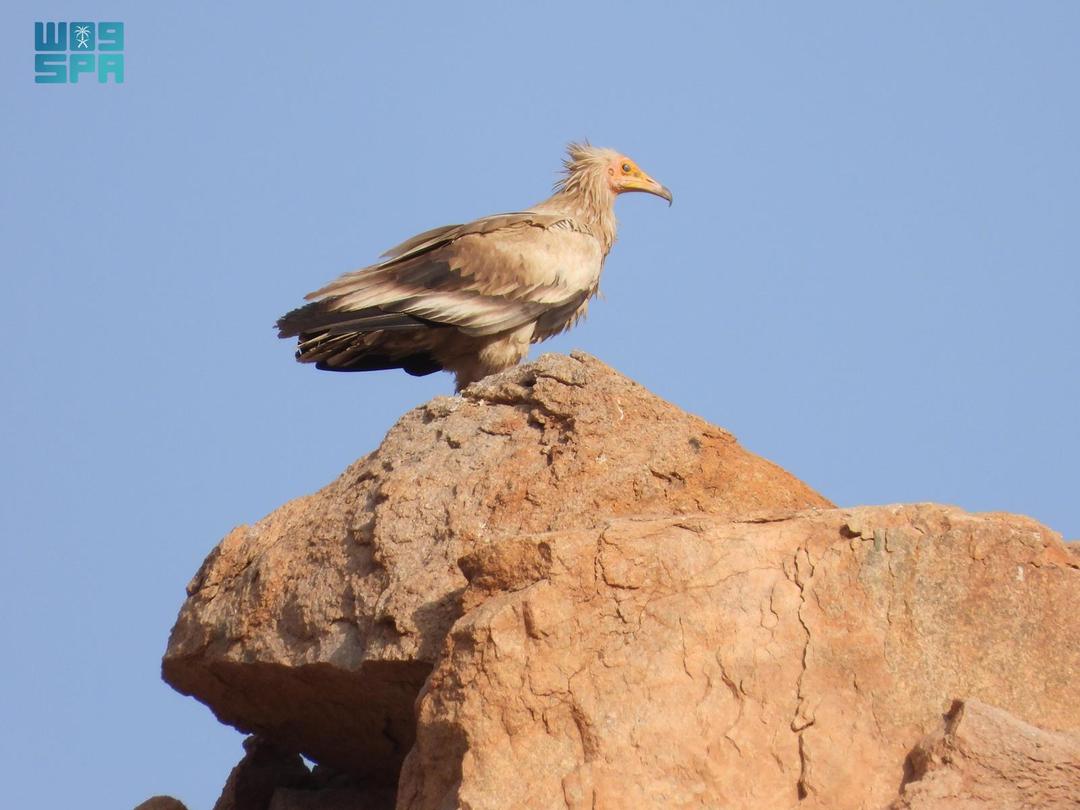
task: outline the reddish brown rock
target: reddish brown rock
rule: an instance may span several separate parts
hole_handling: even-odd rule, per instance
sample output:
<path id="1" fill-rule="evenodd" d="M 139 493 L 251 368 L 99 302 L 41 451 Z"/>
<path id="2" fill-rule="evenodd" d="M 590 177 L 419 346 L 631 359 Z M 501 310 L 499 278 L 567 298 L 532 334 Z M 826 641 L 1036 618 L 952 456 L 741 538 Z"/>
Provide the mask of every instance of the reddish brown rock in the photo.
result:
<path id="1" fill-rule="evenodd" d="M 272 741 L 252 736 L 244 741 L 245 755 L 229 775 L 222 793 L 212 810 L 267 810 L 277 789 L 309 786 L 312 780 L 311 774 L 298 754 L 280 747 Z"/>
<path id="2" fill-rule="evenodd" d="M 225 722 L 368 780 L 393 782 L 414 737 L 413 701 L 437 656 L 451 624 L 461 615 L 465 579 L 456 563 L 460 557 L 527 533 L 600 527 L 613 516 L 705 513 L 728 518 L 830 506 L 825 499 L 781 469 L 741 448 L 729 433 L 675 408 L 591 357 L 546 355 L 532 365 L 516 368 L 469 387 L 461 397 L 441 397 L 403 416 L 378 449 L 320 492 L 287 504 L 256 525 L 237 528 L 213 551 L 191 583 L 163 663 L 164 678 L 177 689 L 204 702 Z"/>
<path id="3" fill-rule="evenodd" d="M 1076 681 L 1080 666 L 1080 571 L 1056 534 L 1026 518 L 919 505 L 811 512 L 784 518 L 734 521 L 714 516 L 611 520 L 601 527 L 534 535 L 476 549 L 462 564 L 472 581 L 465 601 L 474 606 L 453 628 L 446 649 L 418 701 L 418 738 L 401 774 L 398 809 L 473 808 L 881 808 L 894 799 L 905 776 L 905 757 L 959 694 L 994 702 L 1026 721 L 1054 730 L 1080 728 Z"/>
<path id="4" fill-rule="evenodd" d="M 379 447 L 322 490 L 224 538 L 193 579 L 162 666 L 168 682 L 208 704 L 221 719 L 266 740 L 269 766 L 257 768 L 251 751 L 222 795 L 242 810 L 242 776 L 253 808 L 275 810 L 498 808 L 883 808 L 954 807 L 945 802 L 991 795 L 1017 801 L 1072 800 L 1071 730 L 1080 729 L 1076 684 L 1080 666 L 1080 559 L 1053 532 L 1026 518 L 924 505 L 837 509 L 784 471 L 740 448 L 731 435 L 682 412 L 591 358 L 547 356 L 409 412 Z M 920 744 L 959 695 L 968 702 L 937 735 Z M 324 765 L 308 775 L 297 751 Z M 1035 763 L 1032 777 L 1017 767 L 1024 756 Z"/>
<path id="5" fill-rule="evenodd" d="M 904 786 L 901 798 L 891 805 L 892 810 L 964 810 L 1040 808 L 1044 810 L 1063 810 L 1080 807 L 1080 734 L 1053 733 L 1021 721 L 1006 712 L 976 700 L 957 701 L 939 729 L 922 741 L 911 754 L 912 780 Z"/>

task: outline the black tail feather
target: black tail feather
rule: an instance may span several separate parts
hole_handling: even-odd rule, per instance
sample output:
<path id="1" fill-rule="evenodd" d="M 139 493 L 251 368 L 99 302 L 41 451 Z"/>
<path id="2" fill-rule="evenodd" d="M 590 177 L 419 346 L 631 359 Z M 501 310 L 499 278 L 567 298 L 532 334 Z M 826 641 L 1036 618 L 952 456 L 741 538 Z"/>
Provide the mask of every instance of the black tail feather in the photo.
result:
<path id="1" fill-rule="evenodd" d="M 425 376 L 443 370 L 443 366 L 432 356 L 427 353 L 419 353 L 406 357 L 394 358 L 386 355 L 370 354 L 348 361 L 347 365 L 329 365 L 324 361 L 316 362 L 316 368 L 320 370 L 346 372 L 378 371 L 382 370 L 401 369 L 413 376 Z"/>
<path id="2" fill-rule="evenodd" d="M 436 326 L 440 324 L 404 313 L 387 312 L 375 307 L 351 311 L 337 311 L 330 309 L 326 301 L 317 301 L 292 310 L 277 321 L 278 336 L 284 338 L 318 332 L 334 335 L 369 332 L 379 330 L 389 330 L 394 331 Z"/>
<path id="3" fill-rule="evenodd" d="M 296 359 L 303 363 L 314 363 L 318 369 L 332 371 L 367 371 L 402 369 L 412 376 L 423 376 L 443 370 L 442 363 L 430 352 L 431 343 L 426 339 L 432 329 L 447 329 L 447 325 L 402 313 L 388 312 L 376 307 L 350 311 L 338 311 L 330 308 L 331 299 L 311 303 L 291 311 L 276 321 L 280 338 L 299 337 Z"/>

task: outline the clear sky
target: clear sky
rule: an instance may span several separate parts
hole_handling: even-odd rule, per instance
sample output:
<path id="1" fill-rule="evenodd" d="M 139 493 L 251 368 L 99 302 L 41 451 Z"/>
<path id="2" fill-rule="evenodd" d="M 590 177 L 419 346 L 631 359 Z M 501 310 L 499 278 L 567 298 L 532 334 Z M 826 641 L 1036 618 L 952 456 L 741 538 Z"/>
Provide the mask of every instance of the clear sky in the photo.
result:
<path id="1" fill-rule="evenodd" d="M 625 151 L 676 193 L 674 207 L 640 194 L 618 202 L 621 230 L 588 322 L 541 350 L 585 349 L 682 407 L 715 422 L 842 505 L 928 500 L 1032 515 L 1070 538 L 1080 537 L 1080 359 L 1080 5 L 1074 2 L 738 3 L 336 3 L 16 2 L 1 8 L 0 288 L 6 345 L 0 359 L 0 523 L 4 574 L 0 597 L 0 782 L 11 807 L 125 808 L 159 791 L 208 809 L 239 756 L 241 736 L 159 681 L 159 660 L 189 578 L 223 534 L 331 481 L 351 461 L 372 450 L 403 411 L 453 389 L 449 376 L 331 375 L 298 365 L 270 327 L 307 292 L 421 229 L 525 206 L 548 195 L 567 140 L 584 138 Z M 124 84 L 35 85 L 33 21 L 87 19 L 126 23 Z"/>

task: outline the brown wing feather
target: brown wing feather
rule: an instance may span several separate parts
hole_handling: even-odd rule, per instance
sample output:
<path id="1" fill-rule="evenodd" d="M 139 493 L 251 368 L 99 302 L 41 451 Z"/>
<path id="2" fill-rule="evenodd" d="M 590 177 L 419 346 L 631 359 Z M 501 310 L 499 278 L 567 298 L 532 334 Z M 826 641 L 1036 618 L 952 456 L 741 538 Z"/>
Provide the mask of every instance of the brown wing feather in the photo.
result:
<path id="1" fill-rule="evenodd" d="M 469 223 L 443 226 L 423 232 L 384 252 L 382 256 L 392 260 L 406 258 L 471 233 L 488 233 L 516 223 L 525 222 L 545 227 L 565 217 L 561 215 L 545 214 L 534 212 L 512 212 L 484 217 Z"/>
<path id="2" fill-rule="evenodd" d="M 522 212 L 489 217 L 463 225 L 447 226 L 424 232 L 389 250 L 387 260 L 342 276 L 307 297 L 312 302 L 289 313 L 277 322 L 281 337 L 299 335 L 297 359 L 329 370 L 366 370 L 402 368 L 412 374 L 427 374 L 478 350 L 487 338 L 534 323 L 536 340 L 562 330 L 577 317 L 596 288 L 604 252 L 598 240 L 563 214 Z"/>
<path id="3" fill-rule="evenodd" d="M 489 217 L 467 225 L 427 232 L 437 236 L 398 246 L 395 257 L 373 266 L 346 274 L 307 297 L 323 304 L 326 321 L 341 321 L 341 313 L 366 311 L 404 314 L 435 323 L 455 326 L 472 335 L 484 335 L 514 329 L 552 309 L 575 308 L 594 291 L 602 257 L 598 242 L 561 215 L 526 212 Z"/>

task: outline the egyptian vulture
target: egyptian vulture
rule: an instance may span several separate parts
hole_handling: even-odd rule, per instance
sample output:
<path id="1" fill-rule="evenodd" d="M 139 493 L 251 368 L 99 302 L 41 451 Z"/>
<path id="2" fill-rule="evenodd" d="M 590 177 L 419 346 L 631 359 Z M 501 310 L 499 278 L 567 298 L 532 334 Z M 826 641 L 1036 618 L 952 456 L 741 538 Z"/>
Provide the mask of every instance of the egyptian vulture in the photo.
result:
<path id="1" fill-rule="evenodd" d="M 305 298 L 311 302 L 282 316 L 277 323 L 280 338 L 298 337 L 297 361 L 332 371 L 366 371 L 398 368 L 417 376 L 445 370 L 455 373 L 457 389 L 521 362 L 531 345 L 566 330 L 585 314 L 590 299 L 596 294 L 604 261 L 616 237 L 615 198 L 622 192 L 643 191 L 672 201 L 671 192 L 619 152 L 586 144 L 570 144 L 562 175 L 551 197 L 523 211 L 488 216 L 466 224 L 445 226 L 420 233 L 385 253 L 382 262 L 345 274 Z"/>

